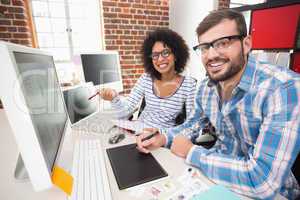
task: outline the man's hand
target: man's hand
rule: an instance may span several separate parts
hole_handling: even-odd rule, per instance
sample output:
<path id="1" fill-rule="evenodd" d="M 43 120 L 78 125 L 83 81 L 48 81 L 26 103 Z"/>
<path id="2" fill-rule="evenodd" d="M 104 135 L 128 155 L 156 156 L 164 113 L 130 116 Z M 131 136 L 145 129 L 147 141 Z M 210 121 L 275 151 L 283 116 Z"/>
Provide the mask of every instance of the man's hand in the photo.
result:
<path id="1" fill-rule="evenodd" d="M 193 146 L 193 143 L 187 138 L 181 135 L 179 135 L 175 137 L 171 146 L 171 152 L 180 157 L 186 158 L 186 157 L 190 150 Z"/>
<path id="2" fill-rule="evenodd" d="M 165 145 L 166 141 L 165 136 L 161 134 L 160 133 L 147 140 L 143 141 L 142 140 L 148 136 L 158 131 L 158 129 L 152 128 L 145 128 L 141 134 L 136 138 L 137 146 L 137 148 L 140 152 L 145 153 L 149 153 L 150 151 L 151 150 L 156 149 L 164 145 Z"/>
<path id="3" fill-rule="evenodd" d="M 101 89 L 99 92 L 100 97 L 105 100 L 112 101 L 112 99 L 118 95 L 118 93 L 113 89 L 107 88 L 103 88 L 105 89 Z"/>

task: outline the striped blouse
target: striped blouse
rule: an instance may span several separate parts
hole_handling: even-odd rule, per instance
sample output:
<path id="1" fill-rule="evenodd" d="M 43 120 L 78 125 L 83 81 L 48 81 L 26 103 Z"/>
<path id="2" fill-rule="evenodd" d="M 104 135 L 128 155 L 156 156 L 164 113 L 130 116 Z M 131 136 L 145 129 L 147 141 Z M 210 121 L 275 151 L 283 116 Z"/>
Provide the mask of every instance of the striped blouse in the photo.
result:
<path id="1" fill-rule="evenodd" d="M 154 92 L 154 87 L 152 79 L 149 74 L 143 74 L 139 79 L 131 91 L 131 93 L 125 98 L 120 98 L 119 96 L 113 99 L 112 104 L 113 107 L 119 110 L 122 110 L 122 115 L 124 116 L 132 114 L 138 107 L 144 96 L 146 104 L 144 109 L 138 119 L 140 121 L 144 123 L 148 127 L 162 128 L 166 128 L 171 127 L 175 125 L 175 119 L 177 115 L 181 112 L 185 102 L 187 117 L 193 108 L 195 91 L 196 91 L 196 81 L 193 77 L 185 76 L 181 84 L 174 93 L 167 97 L 161 97 L 157 96 Z"/>

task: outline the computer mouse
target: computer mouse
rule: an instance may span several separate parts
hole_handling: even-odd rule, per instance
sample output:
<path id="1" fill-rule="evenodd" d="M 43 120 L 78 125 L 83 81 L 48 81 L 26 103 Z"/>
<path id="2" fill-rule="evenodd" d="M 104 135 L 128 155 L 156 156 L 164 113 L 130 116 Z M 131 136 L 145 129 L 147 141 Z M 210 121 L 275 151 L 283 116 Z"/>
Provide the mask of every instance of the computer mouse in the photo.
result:
<path id="1" fill-rule="evenodd" d="M 112 144 L 116 144 L 120 142 L 125 138 L 125 134 L 121 133 L 119 134 L 113 135 L 113 136 L 109 138 L 109 143 Z"/>

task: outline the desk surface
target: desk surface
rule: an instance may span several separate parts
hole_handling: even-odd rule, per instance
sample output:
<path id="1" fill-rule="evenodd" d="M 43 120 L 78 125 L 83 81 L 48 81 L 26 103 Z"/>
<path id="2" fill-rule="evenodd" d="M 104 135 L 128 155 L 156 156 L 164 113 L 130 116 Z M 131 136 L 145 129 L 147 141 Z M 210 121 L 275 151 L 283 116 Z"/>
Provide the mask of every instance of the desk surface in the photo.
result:
<path id="1" fill-rule="evenodd" d="M 1 108 L 0 113 L 0 146 L 1 168 L 0 173 L 1 177 L 0 184 L 0 199 L 8 199 L 13 200 L 18 199 L 28 199 L 33 200 L 37 199 L 50 200 L 58 200 L 67 199 L 66 195 L 62 191 L 55 187 L 45 191 L 39 192 L 34 191 L 29 181 L 25 182 L 19 182 L 14 179 L 14 172 L 18 154 L 18 149 L 6 117 L 5 113 Z M 152 152 L 154 156 L 168 173 L 170 178 L 175 178 L 181 174 L 187 167 L 183 159 L 172 154 L 168 149 L 161 148 Z M 105 154 L 105 159 L 110 185 L 110 189 L 114 200 L 119 200 L 134 199 L 128 190 L 119 190 L 108 159 L 107 154 Z M 127 144 L 134 142 L 134 138 L 128 136 L 119 145 L 109 145 L 107 142 L 108 135 L 104 135 L 100 136 L 93 136 L 91 137 L 101 138 L 104 143 L 105 148 Z M 200 178 L 208 185 L 212 185 L 213 183 L 209 181 L 206 177 L 200 174 Z M 79 132 L 76 132 L 72 135 L 83 135 Z M 71 162 L 71 159 L 66 161 Z"/>

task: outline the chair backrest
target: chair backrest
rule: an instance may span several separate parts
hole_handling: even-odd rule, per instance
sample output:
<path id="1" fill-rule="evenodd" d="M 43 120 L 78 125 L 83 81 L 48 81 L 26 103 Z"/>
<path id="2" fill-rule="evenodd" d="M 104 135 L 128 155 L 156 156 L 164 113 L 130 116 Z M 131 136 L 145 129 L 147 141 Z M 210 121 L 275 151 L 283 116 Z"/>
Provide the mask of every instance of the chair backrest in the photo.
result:
<path id="1" fill-rule="evenodd" d="M 185 102 L 184 102 L 181 112 L 177 115 L 175 119 L 175 123 L 176 125 L 180 125 L 180 124 L 184 123 L 184 122 L 186 118 L 186 106 Z"/>
<path id="2" fill-rule="evenodd" d="M 185 102 L 184 102 L 181 112 L 176 116 L 175 120 L 175 124 L 178 125 L 182 124 L 185 120 L 186 118 L 186 107 Z M 141 105 L 139 109 L 138 118 L 146 105 L 145 97 L 143 97 Z"/>
<path id="3" fill-rule="evenodd" d="M 291 169 L 292 171 L 292 172 L 296 178 L 298 182 L 299 186 L 300 184 L 300 153 L 298 153 L 298 155 Z"/>
<path id="4" fill-rule="evenodd" d="M 145 97 L 143 97 L 141 104 L 138 110 L 138 118 L 144 109 L 146 105 Z"/>
<path id="5" fill-rule="evenodd" d="M 203 127 L 202 132 L 194 142 L 194 144 L 202 146 L 207 149 L 209 149 L 214 146 L 217 140 L 216 131 L 215 127 L 209 122 Z"/>

